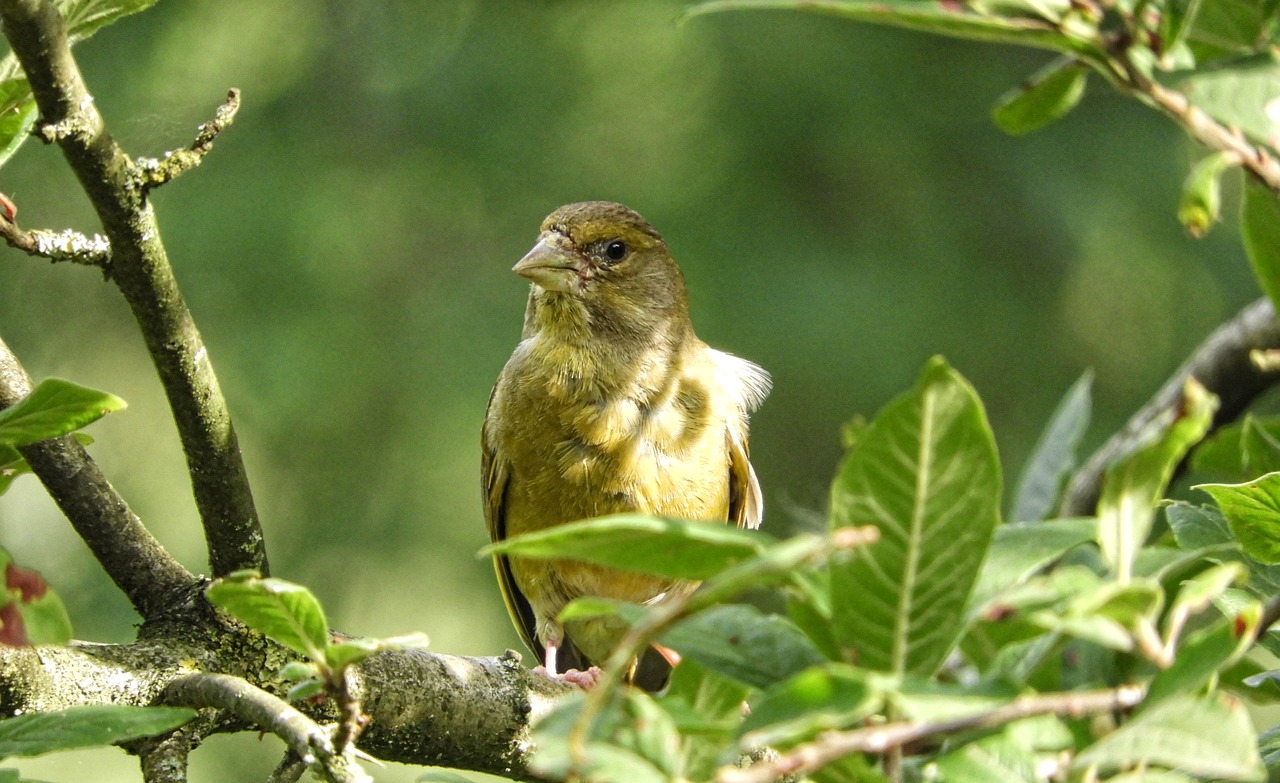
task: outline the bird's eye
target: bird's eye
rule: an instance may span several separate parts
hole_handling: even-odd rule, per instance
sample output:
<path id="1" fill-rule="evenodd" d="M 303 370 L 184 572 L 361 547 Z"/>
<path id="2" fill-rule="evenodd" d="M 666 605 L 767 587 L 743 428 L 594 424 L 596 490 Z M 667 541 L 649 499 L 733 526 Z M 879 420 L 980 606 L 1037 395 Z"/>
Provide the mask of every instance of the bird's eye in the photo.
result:
<path id="1" fill-rule="evenodd" d="M 620 261 L 627 255 L 628 249 L 625 243 L 620 240 L 615 240 L 608 243 L 605 249 L 605 254 L 607 258 L 613 261 Z"/>

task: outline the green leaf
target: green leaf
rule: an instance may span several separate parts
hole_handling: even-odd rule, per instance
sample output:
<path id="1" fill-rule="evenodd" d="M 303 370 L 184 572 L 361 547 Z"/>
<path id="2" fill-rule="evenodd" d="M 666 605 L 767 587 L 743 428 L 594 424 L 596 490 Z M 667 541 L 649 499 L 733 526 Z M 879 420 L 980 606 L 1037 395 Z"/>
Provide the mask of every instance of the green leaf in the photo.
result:
<path id="1" fill-rule="evenodd" d="M 1098 59 L 1103 55 L 1090 40 L 1096 32 L 1089 30 L 1067 34 L 1039 19 L 971 12 L 964 5 L 923 2 L 916 0 L 720 0 L 694 5 L 685 12 L 686 17 L 726 11 L 751 10 L 793 10 L 832 15 L 852 20 L 959 38 L 1049 49 L 1065 53 L 1074 53 L 1088 59 Z"/>
<path id="2" fill-rule="evenodd" d="M 48 589 L 43 595 L 27 601 L 18 601 L 18 607 L 26 632 L 28 643 L 32 645 L 53 644 L 60 645 L 68 643 L 73 636 L 71 621 L 63 603 L 57 593 Z"/>
<path id="3" fill-rule="evenodd" d="M 568 750 L 568 740 L 583 705 L 584 694 L 574 693 L 557 700 L 556 706 L 535 724 L 533 734 L 536 749 L 530 763 L 530 770 L 540 776 L 553 779 L 566 779 L 573 775 L 584 783 L 613 783 L 620 781 L 639 783 L 669 783 L 671 776 L 665 771 L 670 765 L 655 763 L 643 754 L 652 750 L 652 735 L 639 736 L 630 730 L 631 719 L 639 711 L 632 706 L 635 700 L 648 697 L 629 689 L 623 694 L 627 701 L 626 713 L 615 703 L 592 725 L 581 766 L 575 764 Z M 668 735 L 672 728 L 669 723 L 660 732 Z M 673 757 L 676 750 L 669 749 Z"/>
<path id="4" fill-rule="evenodd" d="M 22 456 L 11 446 L 0 443 L 0 494 L 3 494 L 18 476 L 31 472 L 30 466 Z"/>
<path id="5" fill-rule="evenodd" d="M 154 4 L 157 0 L 58 0 L 57 4 L 67 22 L 69 33 L 72 43 L 76 43 L 89 37 L 102 28 L 126 16 L 145 10 Z"/>
<path id="6" fill-rule="evenodd" d="M 863 672 L 845 664 L 829 663 L 805 670 L 769 688 L 751 703 L 751 710 L 738 731 L 745 744 L 784 748 L 813 738 L 823 731 L 848 728 L 882 709 L 883 694 L 877 684 Z"/>
<path id="7" fill-rule="evenodd" d="M 1194 53 L 1196 61 L 1202 65 L 1232 57 L 1255 52 L 1266 47 L 1269 36 L 1267 28 L 1274 23 L 1275 6 L 1272 2 L 1253 0 L 1216 0 L 1200 3 L 1198 12 L 1189 24 L 1183 23 L 1188 29 L 1185 40 Z"/>
<path id="8" fill-rule="evenodd" d="M 755 687 L 766 688 L 808 667 L 823 662 L 825 658 L 793 623 L 778 615 L 766 615 L 754 607 L 743 605 L 725 605 L 710 608 L 679 623 L 661 637 L 660 642 L 710 670 Z"/>
<path id="9" fill-rule="evenodd" d="M 6 162 L 29 136 L 30 129 L 39 113 L 27 79 L 19 77 L 0 82 L 0 167 Z"/>
<path id="10" fill-rule="evenodd" d="M 0 444 L 23 446 L 49 438 L 61 436 L 88 425 L 110 412 L 123 409 L 127 404 L 115 395 L 81 386 L 61 379 L 50 378 L 43 381 L 28 395 L 14 405 L 0 412 Z"/>
<path id="11" fill-rule="evenodd" d="M 829 570 L 799 570 L 786 587 L 787 614 L 817 648 L 830 660 L 841 660 L 842 654 L 835 640 L 832 627 Z"/>
<path id="12" fill-rule="evenodd" d="M 966 613 L 968 617 L 976 616 L 1005 589 L 1026 579 L 1076 546 L 1094 539 L 1098 522 L 1091 518 L 1068 518 L 1040 522 L 1002 525 L 996 529 L 993 541 L 983 564 Z"/>
<path id="13" fill-rule="evenodd" d="M 1193 237 L 1202 238 L 1220 217 L 1221 209 L 1221 175 L 1233 162 L 1233 158 L 1221 150 L 1201 158 L 1193 167 L 1184 181 L 1177 214 L 1179 220 Z"/>
<path id="14" fill-rule="evenodd" d="M 1218 401 L 1196 381 L 1189 379 L 1184 389 L 1182 404 L 1152 425 L 1155 434 L 1145 445 L 1114 463 L 1107 469 L 1098 509 L 1098 543 L 1103 556 L 1118 580 L 1125 581 L 1130 578 L 1134 560 L 1151 531 L 1155 505 L 1162 496 L 1174 468 L 1190 448 L 1202 438 L 1210 425 Z"/>
<path id="15" fill-rule="evenodd" d="M 1202 484 L 1194 487 L 1205 491 L 1214 498 L 1227 520 L 1232 534 L 1239 542 L 1248 556 L 1264 564 L 1280 564 L 1280 472 L 1267 474 L 1251 482 L 1233 485 L 1219 484 Z"/>
<path id="16" fill-rule="evenodd" d="M 1257 416 L 1247 412 L 1241 420 L 1220 428 L 1193 451 L 1191 467 L 1197 472 L 1209 474 L 1232 483 L 1244 482 L 1270 472 L 1280 471 L 1280 416 Z"/>
<path id="17" fill-rule="evenodd" d="M 994 440 L 979 399 L 970 384 L 938 357 L 929 362 L 915 388 L 887 405 L 847 456 L 832 488 L 831 526 L 877 525 L 882 536 L 876 545 L 859 549 L 831 564 L 832 612 L 836 639 L 865 667 L 900 673 L 932 673 L 962 635 L 964 609 L 999 519 L 1001 478 Z"/>
<path id="18" fill-rule="evenodd" d="M 940 780 L 958 783 L 1030 783 L 1044 778 L 1036 773 L 1038 760 L 1033 752 L 1003 732 L 966 744 L 955 750 L 940 756 L 930 765 L 936 768 Z"/>
<path id="19" fill-rule="evenodd" d="M 1198 69 L 1182 82 L 1181 87 L 1191 103 L 1227 127 L 1238 129 L 1251 139 L 1274 147 L 1280 144 L 1280 123 L 1268 113 L 1267 107 L 1280 97 L 1280 59 L 1269 53 L 1219 62 L 1215 67 Z"/>
<path id="20" fill-rule="evenodd" d="M 1179 695 L 1173 696 L 1142 712 L 1080 753 L 1073 762 L 1072 769 L 1083 770 L 1095 765 L 1106 772 L 1144 764 L 1168 768 L 1199 777 L 1239 781 L 1264 781 L 1265 773 L 1258 751 L 1254 744 L 1255 733 L 1246 709 L 1234 699 L 1218 693 L 1204 696 Z"/>
<path id="21" fill-rule="evenodd" d="M 1180 46 L 1195 22 L 1198 13 L 1202 4 L 1202 0 L 1166 0 L 1160 19 L 1159 31 L 1164 51 L 1168 51 Z"/>
<path id="22" fill-rule="evenodd" d="M 1261 614 L 1261 606 L 1255 603 L 1251 611 L 1223 619 L 1190 635 L 1180 647 L 1172 665 L 1160 671 L 1153 680 L 1142 710 L 1152 709 L 1161 702 L 1177 695 L 1191 693 L 1207 682 L 1219 671 L 1232 664 L 1247 652 L 1252 645 L 1254 636 Z"/>
<path id="23" fill-rule="evenodd" d="M 710 671 L 690 660 L 683 662 L 673 670 L 669 687 L 660 703 L 672 713 L 682 734 L 681 763 L 685 778 L 691 780 L 708 780 L 712 778 L 733 729 L 742 720 L 742 707 L 749 691 L 746 686 Z M 683 721 L 676 713 L 684 713 Z"/>
<path id="24" fill-rule="evenodd" d="M 1092 372 L 1085 372 L 1068 390 L 1058 405 L 1042 433 L 1019 479 L 1010 521 L 1035 521 L 1047 518 L 1056 506 L 1064 483 L 1077 464 L 1076 451 L 1087 429 L 1090 417 Z"/>
<path id="25" fill-rule="evenodd" d="M 53 751 L 106 745 L 164 733 L 182 725 L 195 716 L 195 710 L 173 707 L 141 707 L 121 705 L 78 706 L 57 712 L 33 713 L 0 720 L 0 758 L 16 756 L 35 756 Z"/>
<path id="26" fill-rule="evenodd" d="M 360 662 L 378 652 L 389 650 L 411 648 L 426 648 L 429 644 L 428 636 L 418 633 L 402 636 L 383 638 L 350 638 L 337 643 L 331 643 L 325 650 L 325 662 L 331 669 L 339 670 Z"/>
<path id="27" fill-rule="evenodd" d="M 253 572 L 238 572 L 213 583 L 205 592 L 209 600 L 249 626 L 317 663 L 325 660 L 325 651 L 330 642 L 329 630 L 322 608 L 313 594 L 302 586 L 276 578 L 262 578 Z"/>
<path id="28" fill-rule="evenodd" d="M 1033 75 L 1025 82 L 1001 97 L 992 112 L 992 117 L 997 126 L 1010 135 L 1021 135 L 1041 128 L 1060 118 L 1076 106 L 1083 96 L 1087 79 L 1087 70 L 1073 59 L 1056 61 Z"/>
<path id="29" fill-rule="evenodd" d="M 300 702 L 324 694 L 325 690 L 324 682 L 319 679 L 312 678 L 300 681 L 291 687 L 286 694 L 286 699 L 291 702 Z"/>
<path id="30" fill-rule="evenodd" d="M 1246 177 L 1241 210 L 1241 230 L 1244 245 L 1256 278 L 1261 288 L 1276 306 L 1280 309 L 1280 200 L 1264 185 L 1255 181 L 1253 177 Z"/>
<path id="31" fill-rule="evenodd" d="M 536 558 L 569 558 L 616 568 L 692 580 L 703 580 L 733 565 L 763 552 L 766 543 L 775 540 L 761 533 L 741 529 L 721 523 L 667 519 L 631 514 L 625 514 L 560 525 L 538 532 L 515 537 L 489 545 L 480 551 L 481 555 L 510 554 Z"/>

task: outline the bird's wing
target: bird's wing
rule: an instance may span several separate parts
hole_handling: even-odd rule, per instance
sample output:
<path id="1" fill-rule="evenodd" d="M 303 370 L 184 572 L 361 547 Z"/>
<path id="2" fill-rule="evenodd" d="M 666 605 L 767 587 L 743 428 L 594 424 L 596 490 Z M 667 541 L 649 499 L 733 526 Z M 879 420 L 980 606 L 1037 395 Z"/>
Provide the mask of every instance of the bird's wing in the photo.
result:
<path id="1" fill-rule="evenodd" d="M 727 430 L 729 461 L 729 520 L 739 527 L 754 529 L 760 526 L 763 514 L 763 497 L 757 476 L 749 460 L 749 454 L 745 433 L 731 426 Z"/>
<path id="2" fill-rule="evenodd" d="M 509 475 L 509 462 L 495 449 L 490 431 L 490 415 L 497 386 L 491 393 L 482 434 L 482 475 L 485 515 L 490 541 L 495 543 L 506 539 L 505 499 Z M 541 659 L 545 656 L 545 651 L 536 638 L 536 619 L 531 605 L 515 584 L 512 576 L 508 559 L 505 555 L 494 554 L 493 561 L 501 592 L 511 618 L 527 647 Z"/>

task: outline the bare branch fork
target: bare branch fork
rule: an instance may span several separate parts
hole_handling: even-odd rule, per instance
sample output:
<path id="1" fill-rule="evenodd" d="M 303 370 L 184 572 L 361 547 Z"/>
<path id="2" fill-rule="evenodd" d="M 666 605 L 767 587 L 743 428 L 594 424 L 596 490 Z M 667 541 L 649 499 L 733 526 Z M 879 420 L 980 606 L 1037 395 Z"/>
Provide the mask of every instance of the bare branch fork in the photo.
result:
<path id="1" fill-rule="evenodd" d="M 0 23 L 29 81 L 41 115 L 36 134 L 46 142 L 58 144 L 97 213 L 110 248 L 109 264 L 101 251 L 88 256 L 108 270 L 132 310 L 168 398 L 184 450 L 215 576 L 246 568 L 269 571 L 264 540 L 229 412 L 198 330 L 178 287 L 146 192 L 195 165 L 234 116 L 239 96 L 233 91 L 213 121 L 203 126 L 193 146 L 171 154 L 163 161 L 140 165 L 131 160 L 110 136 L 72 56 L 63 19 L 48 0 L 3 0 L 0 4 Z M 3 235 L 21 249 L 39 248 L 38 235 L 20 233 L 14 225 Z"/>

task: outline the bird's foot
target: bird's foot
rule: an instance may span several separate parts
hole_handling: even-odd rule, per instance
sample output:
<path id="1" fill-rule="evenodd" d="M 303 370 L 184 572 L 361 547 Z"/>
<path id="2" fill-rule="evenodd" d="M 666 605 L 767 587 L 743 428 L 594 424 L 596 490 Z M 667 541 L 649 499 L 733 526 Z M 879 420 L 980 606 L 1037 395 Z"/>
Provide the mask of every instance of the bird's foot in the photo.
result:
<path id="1" fill-rule="evenodd" d="M 539 674 L 554 680 L 568 683 L 584 689 L 589 689 L 595 686 L 605 674 L 599 667 L 592 666 L 585 670 L 572 669 L 559 673 L 552 673 L 544 666 L 539 665 L 532 670 L 535 674 Z"/>

